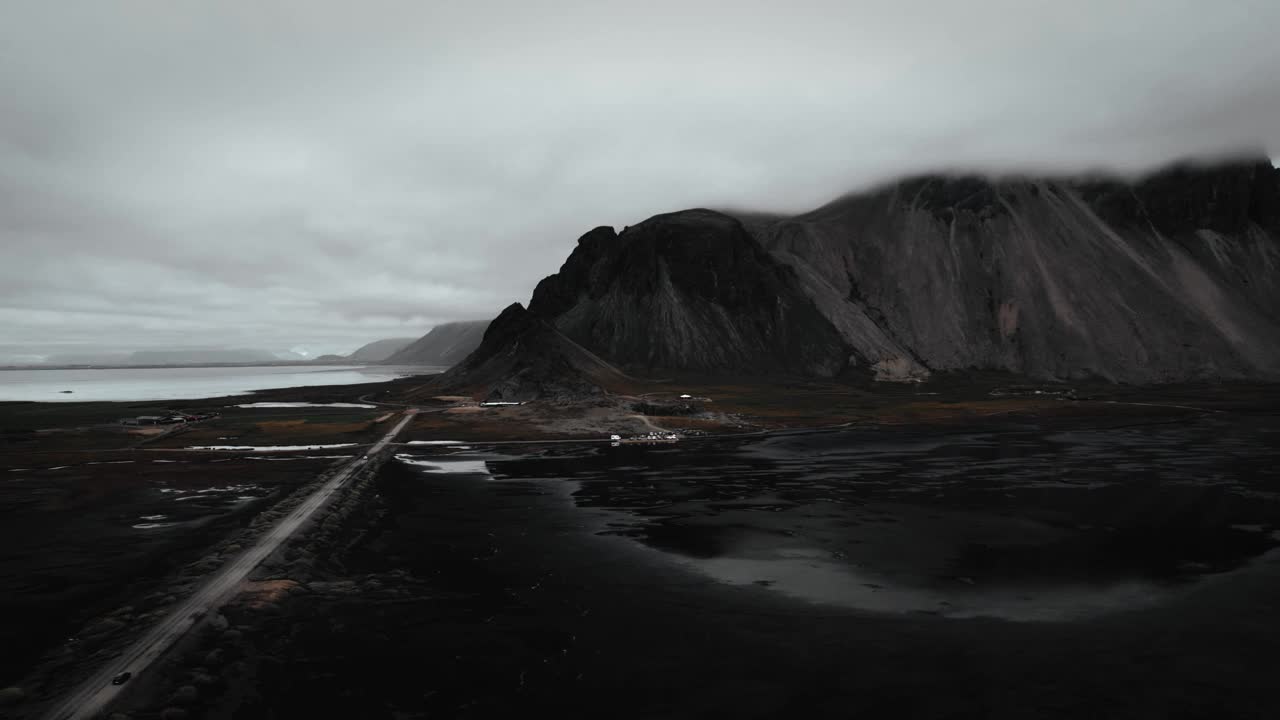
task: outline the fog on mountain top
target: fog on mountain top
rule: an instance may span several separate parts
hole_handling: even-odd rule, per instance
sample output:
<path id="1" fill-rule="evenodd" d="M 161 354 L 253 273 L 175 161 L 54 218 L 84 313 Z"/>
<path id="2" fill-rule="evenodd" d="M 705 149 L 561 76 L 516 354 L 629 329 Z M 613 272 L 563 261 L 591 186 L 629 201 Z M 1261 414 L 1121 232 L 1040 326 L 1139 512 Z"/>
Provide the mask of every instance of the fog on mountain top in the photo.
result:
<path id="1" fill-rule="evenodd" d="M 879 2 L 723 3 L 476 3 L 445 7 L 383 0 L 359 4 L 274 1 L 252 5 L 123 3 L 77 7 L 19 0 L 0 9 L 0 244 L 0 362 L 57 353 L 209 346 L 343 354 L 372 339 L 420 335 L 438 322 L 490 318 L 558 267 L 580 234 L 597 225 L 631 225 L 652 214 L 701 205 L 796 212 L 899 174 L 951 169 L 1062 173 L 1099 169 L 1132 172 L 1183 157 L 1280 146 L 1280 45 L 1273 40 L 1280 4 L 1255 0 L 1209 6 L 1191 2 L 942 2 L 906 5 Z"/>

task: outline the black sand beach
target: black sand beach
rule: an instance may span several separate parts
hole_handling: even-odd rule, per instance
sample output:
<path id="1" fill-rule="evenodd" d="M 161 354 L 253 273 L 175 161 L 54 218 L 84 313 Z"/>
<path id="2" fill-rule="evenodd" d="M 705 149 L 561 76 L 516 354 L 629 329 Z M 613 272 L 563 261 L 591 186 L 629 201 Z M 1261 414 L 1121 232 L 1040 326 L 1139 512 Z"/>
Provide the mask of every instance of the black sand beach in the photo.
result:
<path id="1" fill-rule="evenodd" d="M 877 428 L 653 447 L 420 448 L 383 470 L 372 499 L 336 541 L 317 551 L 314 577 L 271 602 L 247 601 L 227 614 L 239 634 L 230 691 L 205 707 L 212 717 L 499 717 L 551 714 L 567 717 L 976 717 L 1271 718 L 1280 706 L 1274 691 L 1274 659 L 1280 649 L 1280 557 L 1274 551 L 1280 526 L 1280 415 L 1254 412 L 1114 419 L 1009 417 L 978 424 Z"/>

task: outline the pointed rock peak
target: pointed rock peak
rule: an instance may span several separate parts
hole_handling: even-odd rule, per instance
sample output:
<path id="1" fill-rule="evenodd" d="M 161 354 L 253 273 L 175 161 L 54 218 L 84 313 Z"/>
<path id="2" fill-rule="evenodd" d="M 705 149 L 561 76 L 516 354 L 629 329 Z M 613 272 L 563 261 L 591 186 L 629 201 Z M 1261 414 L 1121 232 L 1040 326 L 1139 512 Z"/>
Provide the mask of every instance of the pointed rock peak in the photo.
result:
<path id="1" fill-rule="evenodd" d="M 492 321 L 486 334 L 486 337 L 496 329 L 504 327 L 517 322 L 525 322 L 529 315 L 529 311 L 520 302 L 514 302 L 508 306 Z"/>
<path id="2" fill-rule="evenodd" d="M 543 323 L 520 303 L 516 302 L 506 307 L 489 325 L 478 348 L 474 352 L 463 364 L 475 365 L 516 342 L 520 337 L 544 327 Z"/>
<path id="3" fill-rule="evenodd" d="M 654 216 L 626 229 L 611 242 L 582 239 L 560 271 L 540 282 L 533 295 L 529 310 L 576 343 L 612 363 L 641 372 L 662 369 L 717 370 L 833 375 L 843 369 L 848 355 L 838 333 L 799 289 L 794 273 L 776 261 L 737 218 L 712 210 L 698 208 Z"/>
<path id="4" fill-rule="evenodd" d="M 518 303 L 513 303 L 492 321 L 479 347 L 461 363 L 432 382 L 432 388 L 447 388 L 490 400 L 525 401 L 538 399 L 556 402 L 602 394 L 604 386 L 626 379 L 618 370 L 572 342 L 545 321 Z"/>
<path id="5" fill-rule="evenodd" d="M 617 239 L 618 233 L 610 226 L 598 226 L 580 237 L 577 242 L 578 246 L 588 245 L 592 245 Z"/>

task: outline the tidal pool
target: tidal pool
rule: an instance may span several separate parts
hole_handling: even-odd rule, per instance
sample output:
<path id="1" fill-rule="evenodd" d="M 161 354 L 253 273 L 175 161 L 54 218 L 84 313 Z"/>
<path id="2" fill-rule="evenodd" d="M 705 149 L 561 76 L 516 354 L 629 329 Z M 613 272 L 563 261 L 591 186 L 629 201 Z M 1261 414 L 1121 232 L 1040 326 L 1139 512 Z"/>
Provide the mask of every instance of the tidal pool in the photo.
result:
<path id="1" fill-rule="evenodd" d="M 1211 416 L 1122 428 L 1087 426 L 1047 429 L 1017 423 L 975 430 L 865 428 L 760 438 L 698 441 L 663 447 L 547 446 L 514 456 L 453 447 L 448 454 L 398 456 L 428 474 L 483 474 L 491 481 L 559 488 L 576 509 L 600 518 L 598 533 L 625 537 L 652 551 L 655 557 L 731 587 L 878 613 L 922 613 L 953 618 L 992 617 L 1018 621 L 1062 621 L 1147 607 L 1176 597 L 1208 579 L 1226 577 L 1276 548 L 1280 516 L 1280 449 L 1273 440 L 1280 418 Z"/>

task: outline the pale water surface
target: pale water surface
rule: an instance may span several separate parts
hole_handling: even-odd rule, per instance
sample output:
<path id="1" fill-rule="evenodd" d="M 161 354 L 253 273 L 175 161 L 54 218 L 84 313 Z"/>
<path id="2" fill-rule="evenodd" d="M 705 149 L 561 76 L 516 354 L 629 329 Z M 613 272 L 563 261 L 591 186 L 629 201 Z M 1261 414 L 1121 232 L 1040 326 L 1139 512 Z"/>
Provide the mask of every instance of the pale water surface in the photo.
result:
<path id="1" fill-rule="evenodd" d="M 263 389 L 379 382 L 418 373 L 433 372 L 431 368 L 344 366 L 328 366 L 313 368 L 293 366 L 241 366 L 223 367 L 14 370 L 0 371 L 0 401 L 74 402 L 79 401 L 128 401 L 193 399 L 242 394 Z"/>
<path id="2" fill-rule="evenodd" d="M 660 447 L 555 444 L 545 446 L 413 445 L 395 457 L 436 487 L 442 474 L 457 474 L 457 482 L 483 483 L 483 491 L 519 497 L 559 495 L 572 512 L 570 524 L 608 538 L 624 538 L 642 554 L 625 556 L 671 564 L 744 593 L 764 593 L 798 602 L 844 607 L 874 613 L 919 614 L 958 619 L 982 617 L 1022 622 L 1065 622 L 1179 602 L 1209 585 L 1233 582 L 1280 562 L 1280 415 L 1212 413 L 1178 418 L 1051 419 L 1041 426 L 1023 418 L 972 426 L 870 426 L 761 437 L 709 438 Z"/>

